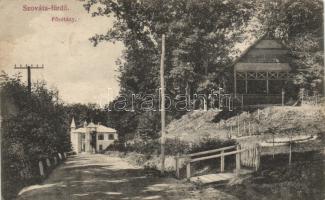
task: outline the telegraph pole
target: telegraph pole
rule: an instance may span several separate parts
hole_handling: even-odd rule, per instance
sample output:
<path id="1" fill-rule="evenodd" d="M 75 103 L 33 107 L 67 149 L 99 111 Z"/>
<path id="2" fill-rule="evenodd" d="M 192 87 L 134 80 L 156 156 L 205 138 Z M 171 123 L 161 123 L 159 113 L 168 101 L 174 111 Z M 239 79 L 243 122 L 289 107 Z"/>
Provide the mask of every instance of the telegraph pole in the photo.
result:
<path id="1" fill-rule="evenodd" d="M 165 36 L 163 33 L 162 38 L 162 51 L 161 55 L 160 72 L 160 78 L 161 96 L 161 174 L 164 174 L 165 166 L 165 92 L 164 73 L 164 67 L 165 49 Z"/>
<path id="2" fill-rule="evenodd" d="M 40 67 L 38 64 L 35 66 L 32 65 L 34 64 L 28 65 L 27 64 L 24 66 L 21 65 L 17 67 L 16 63 L 14 68 L 17 69 L 27 69 L 27 76 L 28 88 L 28 92 L 31 93 L 31 69 L 43 69 L 44 67 L 43 63 Z"/>

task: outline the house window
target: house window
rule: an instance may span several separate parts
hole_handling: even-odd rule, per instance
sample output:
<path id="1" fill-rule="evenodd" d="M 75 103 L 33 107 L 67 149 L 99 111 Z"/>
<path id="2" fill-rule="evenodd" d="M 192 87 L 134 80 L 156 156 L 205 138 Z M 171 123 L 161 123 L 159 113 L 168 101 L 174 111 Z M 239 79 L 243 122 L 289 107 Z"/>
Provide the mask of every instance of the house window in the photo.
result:
<path id="1" fill-rule="evenodd" d="M 99 150 L 102 151 L 103 150 L 103 146 L 101 145 L 99 145 Z"/>
<path id="2" fill-rule="evenodd" d="M 108 140 L 109 139 L 110 140 L 114 140 L 114 134 L 109 134 Z"/>
<path id="3" fill-rule="evenodd" d="M 82 134 L 82 139 L 85 139 L 85 134 Z"/>
<path id="4" fill-rule="evenodd" d="M 98 135 L 98 140 L 104 140 L 104 136 L 105 135 L 102 134 Z"/>

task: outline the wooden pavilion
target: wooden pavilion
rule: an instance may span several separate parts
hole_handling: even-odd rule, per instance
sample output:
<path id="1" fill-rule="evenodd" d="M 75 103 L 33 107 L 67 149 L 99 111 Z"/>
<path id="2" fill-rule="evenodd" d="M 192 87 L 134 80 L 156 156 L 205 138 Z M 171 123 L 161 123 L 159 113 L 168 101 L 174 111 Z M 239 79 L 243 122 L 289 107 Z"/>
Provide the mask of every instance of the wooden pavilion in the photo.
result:
<path id="1" fill-rule="evenodd" d="M 257 41 L 250 47 L 235 61 L 234 68 L 234 91 L 235 97 L 242 96 L 245 105 L 260 104 L 274 104 L 281 103 L 282 93 L 287 91 L 292 81 L 291 80 L 293 76 L 289 61 L 288 50 L 279 41 L 272 39 L 266 35 Z"/>

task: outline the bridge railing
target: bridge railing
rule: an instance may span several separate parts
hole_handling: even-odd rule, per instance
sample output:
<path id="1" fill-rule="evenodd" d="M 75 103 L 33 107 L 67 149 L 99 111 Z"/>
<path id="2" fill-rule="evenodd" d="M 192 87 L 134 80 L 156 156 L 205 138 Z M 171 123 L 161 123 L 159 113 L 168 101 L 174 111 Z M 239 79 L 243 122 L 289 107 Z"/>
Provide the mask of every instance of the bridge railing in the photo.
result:
<path id="1" fill-rule="evenodd" d="M 257 170 L 260 164 L 259 148 L 256 145 L 252 148 L 248 148 L 242 149 L 240 145 L 232 145 L 234 146 L 230 146 L 201 152 L 183 155 L 178 155 L 175 157 L 176 167 L 176 177 L 180 179 L 180 167 L 181 169 L 179 162 L 181 158 L 187 158 L 186 165 L 186 177 L 188 180 L 191 176 L 191 163 L 207 160 L 212 159 L 220 158 L 220 172 L 223 173 L 225 169 L 225 157 L 228 156 L 235 155 L 236 157 L 235 161 L 236 163 L 236 174 L 239 174 L 239 172 L 241 168 L 241 164 L 244 164 L 244 166 L 253 167 Z M 244 157 L 242 159 L 241 156 L 243 152 Z M 211 155 L 209 154 L 213 154 L 216 153 L 215 155 Z M 228 150 L 233 150 L 231 151 L 226 151 Z"/>
<path id="2" fill-rule="evenodd" d="M 184 155 L 178 155 L 175 157 L 176 167 L 176 177 L 179 178 L 180 176 L 180 167 L 179 162 L 180 158 L 187 158 L 186 167 L 186 177 L 188 180 L 191 176 L 191 163 L 192 163 L 205 160 L 219 158 L 221 159 L 220 166 L 220 171 L 224 173 L 225 165 L 225 157 L 231 155 L 236 155 L 236 171 L 239 172 L 240 168 L 240 153 L 247 150 L 240 148 L 240 145 L 233 145 L 235 146 L 230 146 L 211 150 L 207 151 L 203 151 L 201 152 Z M 224 151 L 229 150 L 231 150 L 234 149 L 234 151 L 226 152 Z M 214 153 L 218 153 L 215 155 L 209 155 L 207 154 L 212 154 Z M 196 158 L 191 158 L 194 157 Z"/>

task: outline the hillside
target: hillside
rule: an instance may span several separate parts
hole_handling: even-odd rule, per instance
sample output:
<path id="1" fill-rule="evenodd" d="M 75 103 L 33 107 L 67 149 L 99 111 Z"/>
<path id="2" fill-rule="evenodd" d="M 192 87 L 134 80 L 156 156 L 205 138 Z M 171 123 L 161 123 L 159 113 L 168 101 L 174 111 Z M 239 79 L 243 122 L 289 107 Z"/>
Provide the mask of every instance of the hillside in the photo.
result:
<path id="1" fill-rule="evenodd" d="M 320 133 L 324 130 L 325 112 L 324 106 L 315 106 L 305 105 L 300 107 L 284 106 L 286 107 L 277 106 L 273 106 L 249 112 L 242 112 L 226 119 L 222 119 L 215 122 L 223 113 L 219 110 L 197 111 L 193 111 L 185 115 L 180 119 L 171 122 L 167 127 L 167 138 L 179 138 L 180 140 L 197 143 L 202 138 L 207 137 L 223 139 L 227 139 L 231 138 L 239 140 L 244 140 L 251 137 L 244 137 L 251 135 L 258 135 L 265 136 L 259 139 L 268 139 L 272 131 L 279 137 L 286 134 L 299 135 L 312 135 Z"/>

